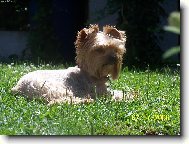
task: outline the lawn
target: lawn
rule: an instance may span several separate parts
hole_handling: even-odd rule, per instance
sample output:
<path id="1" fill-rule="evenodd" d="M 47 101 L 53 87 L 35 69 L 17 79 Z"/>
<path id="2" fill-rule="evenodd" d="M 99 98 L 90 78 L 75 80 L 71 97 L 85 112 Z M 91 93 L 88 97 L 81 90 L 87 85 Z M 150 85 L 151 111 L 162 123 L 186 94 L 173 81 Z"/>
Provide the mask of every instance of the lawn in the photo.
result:
<path id="1" fill-rule="evenodd" d="M 143 71 L 135 69 L 131 70 L 124 68 L 121 73 L 120 78 L 116 81 L 112 81 L 110 84 L 113 89 L 119 89 L 129 93 L 130 92 L 136 92 L 137 97 L 133 100 L 131 100 L 116 102 L 101 98 L 98 99 L 93 103 L 73 105 L 69 104 L 59 104 L 48 106 L 42 101 L 36 100 L 29 100 L 19 95 L 15 95 L 11 94 L 10 89 L 14 86 L 21 76 L 31 71 L 42 69 L 60 69 L 65 67 L 63 65 L 55 66 L 47 64 L 43 64 L 36 66 L 28 63 L 18 64 L 10 63 L 12 64 L 0 64 L 0 134 L 3 135 L 181 135 L 180 124 L 180 73 L 179 69 L 173 70 L 169 68 L 164 68 L 157 70 L 151 70 L 147 69 Z"/>

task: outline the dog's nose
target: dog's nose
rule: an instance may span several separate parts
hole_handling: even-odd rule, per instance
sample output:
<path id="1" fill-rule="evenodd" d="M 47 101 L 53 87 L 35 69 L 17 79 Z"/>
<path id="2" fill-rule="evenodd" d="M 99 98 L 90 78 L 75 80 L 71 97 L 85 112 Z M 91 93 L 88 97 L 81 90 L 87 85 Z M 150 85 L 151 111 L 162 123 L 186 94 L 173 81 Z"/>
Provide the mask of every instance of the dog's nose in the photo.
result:
<path id="1" fill-rule="evenodd" d="M 108 59 L 108 63 L 110 64 L 114 64 L 117 63 L 117 59 L 118 60 L 116 55 L 110 55 Z"/>

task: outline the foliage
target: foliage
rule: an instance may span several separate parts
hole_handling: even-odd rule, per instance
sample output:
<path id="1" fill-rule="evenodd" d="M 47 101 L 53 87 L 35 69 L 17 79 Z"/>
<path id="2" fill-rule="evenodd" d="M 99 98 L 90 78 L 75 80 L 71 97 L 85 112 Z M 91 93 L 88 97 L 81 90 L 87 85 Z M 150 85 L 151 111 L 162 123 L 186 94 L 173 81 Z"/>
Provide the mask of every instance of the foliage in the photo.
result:
<path id="1" fill-rule="evenodd" d="M 27 30 L 28 28 L 28 10 L 29 0 L 23 0 L 25 1 L 17 0 L 2 0 L 4 1 L 0 1 L 0 29 L 3 30 L 10 30 L 8 31 L 17 30 Z"/>
<path id="2" fill-rule="evenodd" d="M 172 12 L 169 17 L 168 20 L 168 22 L 169 26 L 165 26 L 164 28 L 165 30 L 173 33 L 181 35 L 180 34 L 180 12 Z M 173 47 L 168 50 L 163 54 L 163 58 L 165 59 L 170 57 L 176 54 L 180 53 L 180 46 L 177 46 Z"/>
<path id="3" fill-rule="evenodd" d="M 130 66 L 132 65 L 145 66 L 148 64 L 154 64 L 152 65 L 159 64 L 161 61 L 161 57 L 162 51 L 159 46 L 158 42 L 161 37 L 159 37 L 163 31 L 159 26 L 160 20 L 165 14 L 163 7 L 162 9 L 162 3 L 165 1 L 163 0 L 113 0 L 108 0 L 107 5 L 104 10 L 98 12 L 99 16 L 98 18 L 104 18 L 104 16 L 118 12 L 119 12 L 119 20 L 117 26 L 126 31 L 127 37 L 127 41 L 126 45 L 127 51 L 125 63 Z"/>
<path id="4" fill-rule="evenodd" d="M 116 81 L 112 82 L 111 86 L 115 89 L 123 89 L 127 91 L 134 90 L 138 92 L 138 97 L 133 100 L 117 102 L 108 100 L 101 98 L 97 99 L 94 103 L 73 105 L 64 104 L 48 106 L 41 101 L 37 100 L 30 100 L 23 97 L 23 96 L 11 94 L 10 89 L 14 86 L 21 76 L 31 71 L 42 69 L 59 69 L 64 68 L 62 65 L 58 66 L 54 66 L 47 64 L 34 65 L 30 63 L 12 63 L 8 65 L 0 64 L 0 122 L 0 134 L 3 135 L 180 135 L 181 132 L 180 127 L 180 72 L 177 70 L 173 71 L 169 68 L 164 68 L 161 70 L 151 71 L 147 68 L 146 71 L 140 71 L 136 69 L 129 71 L 126 67 L 122 72 L 120 78 Z"/>
<path id="5" fill-rule="evenodd" d="M 34 6 L 36 3 L 36 11 L 34 15 L 32 17 L 32 22 L 31 29 L 29 35 L 28 46 L 31 50 L 33 57 L 34 60 L 37 60 L 39 58 L 43 60 L 50 61 L 54 60 L 55 61 L 61 56 L 57 54 L 57 49 L 59 46 L 59 42 L 58 42 L 53 28 L 52 13 L 52 0 L 37 0 L 39 1 L 35 1 Z"/>

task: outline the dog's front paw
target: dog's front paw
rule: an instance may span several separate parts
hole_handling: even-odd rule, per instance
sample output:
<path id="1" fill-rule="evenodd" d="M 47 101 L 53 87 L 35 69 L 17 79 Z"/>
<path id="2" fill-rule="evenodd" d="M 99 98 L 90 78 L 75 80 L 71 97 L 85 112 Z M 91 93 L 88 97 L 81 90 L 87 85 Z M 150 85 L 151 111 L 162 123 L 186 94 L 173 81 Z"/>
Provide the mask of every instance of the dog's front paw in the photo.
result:
<path id="1" fill-rule="evenodd" d="M 134 91 L 130 92 L 125 92 L 118 90 L 114 90 L 110 93 L 112 94 L 112 99 L 118 101 L 124 100 L 123 101 L 133 100 L 133 99 L 138 97 L 139 95 L 139 93 Z"/>
<path id="2" fill-rule="evenodd" d="M 124 93 L 122 91 L 118 90 L 113 90 L 112 95 L 112 99 L 115 100 L 123 100 L 124 98 Z"/>

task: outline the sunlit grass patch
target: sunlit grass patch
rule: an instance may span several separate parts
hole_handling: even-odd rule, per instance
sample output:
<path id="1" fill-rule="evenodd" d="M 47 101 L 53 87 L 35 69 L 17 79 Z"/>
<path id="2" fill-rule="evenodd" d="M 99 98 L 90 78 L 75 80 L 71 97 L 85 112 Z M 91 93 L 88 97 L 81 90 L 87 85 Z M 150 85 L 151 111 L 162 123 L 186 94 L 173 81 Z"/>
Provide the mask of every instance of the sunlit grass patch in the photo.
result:
<path id="1" fill-rule="evenodd" d="M 101 98 L 96 100 L 94 103 L 73 105 L 67 104 L 58 104 L 50 106 L 47 106 L 44 102 L 36 100 L 29 100 L 19 95 L 13 95 L 9 90 L 14 86 L 21 76 L 31 71 L 42 69 L 60 69 L 65 67 L 63 65 L 55 66 L 48 64 L 35 65 L 30 63 L 17 64 L 13 63 L 11 64 L 0 64 L 0 134 L 11 135 L 88 135 L 150 135 L 148 134 L 157 135 L 180 135 L 180 72 L 177 70 L 172 70 L 169 68 L 165 68 L 153 71 L 146 69 L 146 71 L 134 70 L 130 70 L 124 68 L 118 80 L 112 81 L 110 85 L 114 89 L 122 90 L 126 92 L 130 92 L 132 91 L 137 92 L 137 96 L 134 100 L 117 102 Z"/>

